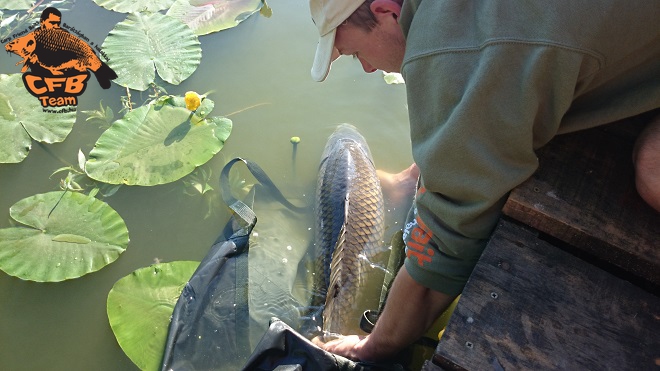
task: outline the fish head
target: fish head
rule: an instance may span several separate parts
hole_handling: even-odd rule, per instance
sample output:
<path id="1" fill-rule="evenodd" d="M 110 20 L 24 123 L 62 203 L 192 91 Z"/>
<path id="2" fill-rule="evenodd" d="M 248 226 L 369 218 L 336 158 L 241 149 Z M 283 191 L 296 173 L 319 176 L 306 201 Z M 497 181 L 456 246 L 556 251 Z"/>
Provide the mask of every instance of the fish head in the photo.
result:
<path id="1" fill-rule="evenodd" d="M 360 149 L 369 160 L 369 161 L 373 163 L 372 155 L 365 139 L 355 126 L 347 123 L 342 123 L 337 126 L 335 130 L 328 139 L 321 158 L 321 163 L 334 152 L 350 143 L 352 143 Z"/>
<path id="2" fill-rule="evenodd" d="M 28 33 L 27 35 L 17 38 L 5 45 L 5 49 L 9 52 L 13 53 L 23 58 L 25 58 L 33 54 L 36 48 L 36 41 L 33 33 Z"/>

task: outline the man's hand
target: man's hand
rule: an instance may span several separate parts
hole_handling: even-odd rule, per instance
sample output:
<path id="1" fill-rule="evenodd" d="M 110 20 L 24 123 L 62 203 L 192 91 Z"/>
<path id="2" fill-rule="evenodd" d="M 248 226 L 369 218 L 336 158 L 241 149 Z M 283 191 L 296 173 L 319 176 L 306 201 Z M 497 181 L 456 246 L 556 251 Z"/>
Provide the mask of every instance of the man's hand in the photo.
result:
<path id="1" fill-rule="evenodd" d="M 360 360 L 359 354 L 359 350 L 366 337 L 355 335 L 348 336 L 344 336 L 338 339 L 332 340 L 325 343 L 318 337 L 313 338 L 312 341 L 314 344 L 327 351 L 354 360 Z"/>
<path id="2" fill-rule="evenodd" d="M 317 338 L 313 340 L 315 344 L 328 351 L 355 360 L 379 362 L 391 358 L 421 337 L 426 332 L 433 322 L 453 301 L 454 297 L 427 288 L 415 282 L 403 266 L 399 271 L 394 281 L 387 300 L 386 305 L 371 334 L 365 337 L 354 335 L 344 337 L 324 343 Z"/>

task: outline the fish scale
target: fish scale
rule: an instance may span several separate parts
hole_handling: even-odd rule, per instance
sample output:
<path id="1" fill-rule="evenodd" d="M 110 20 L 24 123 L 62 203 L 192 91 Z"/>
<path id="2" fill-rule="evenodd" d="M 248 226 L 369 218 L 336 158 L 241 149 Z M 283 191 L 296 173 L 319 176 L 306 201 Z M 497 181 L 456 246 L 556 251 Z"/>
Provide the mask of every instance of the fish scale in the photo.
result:
<path id="1" fill-rule="evenodd" d="M 374 256 L 383 249 L 384 217 L 383 197 L 370 151 L 365 140 L 352 125 L 342 124 L 329 138 L 322 156 L 317 187 L 316 210 L 317 225 L 316 232 L 316 269 L 315 288 L 317 292 L 312 301 L 312 306 L 323 307 L 323 329 L 325 333 L 348 334 L 356 331 L 363 309 L 359 305 L 365 301 L 363 290 L 365 283 L 374 270 L 371 265 Z"/>
<path id="2" fill-rule="evenodd" d="M 61 29 L 39 29 L 34 31 L 35 38 L 38 46 L 50 52 L 48 55 L 41 55 L 42 61 L 50 66 L 54 66 L 73 58 L 80 60 L 85 63 L 75 67 L 78 71 L 83 71 L 88 68 L 95 72 L 100 68 L 102 63 L 88 44 L 66 31 Z M 59 57 L 57 53 L 60 53 Z"/>

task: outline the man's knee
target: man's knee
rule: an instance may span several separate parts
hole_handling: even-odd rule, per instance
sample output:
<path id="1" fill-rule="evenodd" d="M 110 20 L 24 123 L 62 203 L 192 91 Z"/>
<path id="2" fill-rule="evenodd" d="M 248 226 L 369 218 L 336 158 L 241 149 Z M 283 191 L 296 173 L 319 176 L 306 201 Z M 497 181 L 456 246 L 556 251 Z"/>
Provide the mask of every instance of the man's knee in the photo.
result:
<path id="1" fill-rule="evenodd" d="M 633 161 L 635 165 L 635 178 L 637 190 L 642 198 L 651 206 L 655 209 L 660 212 L 660 114 L 657 114 L 642 132 L 637 139 L 633 152 Z"/>

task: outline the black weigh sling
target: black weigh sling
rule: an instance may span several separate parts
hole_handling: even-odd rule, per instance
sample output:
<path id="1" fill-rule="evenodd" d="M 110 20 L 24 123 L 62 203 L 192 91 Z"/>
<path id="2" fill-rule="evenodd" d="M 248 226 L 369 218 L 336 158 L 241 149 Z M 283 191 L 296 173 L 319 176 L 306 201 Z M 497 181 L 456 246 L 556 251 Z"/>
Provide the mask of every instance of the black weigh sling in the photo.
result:
<path id="1" fill-rule="evenodd" d="M 317 347 L 282 321 L 273 317 L 269 328 L 252 353 L 249 345 L 248 266 L 249 238 L 258 219 L 250 206 L 254 200 L 254 192 L 250 192 L 245 203 L 236 199 L 231 195 L 228 177 L 231 167 L 237 162 L 243 162 L 259 182 L 272 193 L 273 197 L 291 210 L 300 211 L 304 209 L 292 204 L 283 196 L 261 168 L 251 161 L 236 157 L 223 168 L 220 178 L 223 200 L 234 213 L 230 220 L 183 290 L 174 309 L 162 362 L 161 370 L 310 370 L 403 370 L 399 365 L 386 366 L 358 363 L 327 352 Z"/>

